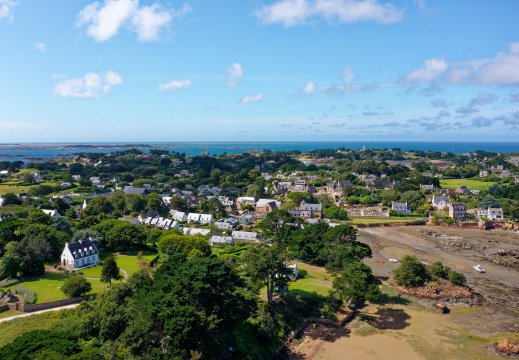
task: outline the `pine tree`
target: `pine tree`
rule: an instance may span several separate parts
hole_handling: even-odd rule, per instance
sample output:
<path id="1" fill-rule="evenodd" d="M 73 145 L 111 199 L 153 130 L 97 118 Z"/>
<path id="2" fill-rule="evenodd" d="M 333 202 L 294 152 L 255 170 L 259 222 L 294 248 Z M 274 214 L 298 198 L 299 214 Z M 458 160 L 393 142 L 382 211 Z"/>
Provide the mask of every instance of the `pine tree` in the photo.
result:
<path id="1" fill-rule="evenodd" d="M 109 282 L 111 287 L 111 283 L 112 279 L 117 280 L 121 279 L 120 270 L 114 258 L 110 257 L 105 260 L 102 268 L 101 277 L 101 282 Z"/>

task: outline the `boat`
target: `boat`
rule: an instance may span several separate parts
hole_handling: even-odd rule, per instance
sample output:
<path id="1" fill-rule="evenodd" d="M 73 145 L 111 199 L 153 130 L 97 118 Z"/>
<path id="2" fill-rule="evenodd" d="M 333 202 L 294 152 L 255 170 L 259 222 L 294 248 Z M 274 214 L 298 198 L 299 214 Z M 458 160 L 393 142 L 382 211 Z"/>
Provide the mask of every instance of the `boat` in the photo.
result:
<path id="1" fill-rule="evenodd" d="M 390 258 L 389 261 L 392 262 L 397 263 L 398 261 L 398 260 Z"/>
<path id="2" fill-rule="evenodd" d="M 482 265 L 478 264 L 472 267 L 477 271 L 481 273 L 485 273 L 485 270 L 480 266 Z"/>

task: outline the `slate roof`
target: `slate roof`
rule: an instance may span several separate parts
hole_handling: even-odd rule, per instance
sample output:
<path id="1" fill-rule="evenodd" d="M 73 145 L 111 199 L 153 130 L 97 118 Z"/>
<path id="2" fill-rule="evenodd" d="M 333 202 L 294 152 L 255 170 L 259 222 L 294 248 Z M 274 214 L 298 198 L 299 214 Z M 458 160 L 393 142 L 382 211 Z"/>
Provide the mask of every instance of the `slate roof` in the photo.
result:
<path id="1" fill-rule="evenodd" d="M 149 194 L 148 190 L 144 188 L 140 188 L 129 186 L 125 186 L 124 189 L 125 194 L 133 194 L 144 195 L 144 196 Z"/>
<path id="2" fill-rule="evenodd" d="M 93 241 L 89 240 L 84 240 L 75 243 L 69 244 L 68 243 L 68 247 L 70 251 L 74 258 L 82 258 L 94 254 L 98 253 L 98 251 Z M 90 250 L 90 253 L 87 253 L 88 250 Z"/>

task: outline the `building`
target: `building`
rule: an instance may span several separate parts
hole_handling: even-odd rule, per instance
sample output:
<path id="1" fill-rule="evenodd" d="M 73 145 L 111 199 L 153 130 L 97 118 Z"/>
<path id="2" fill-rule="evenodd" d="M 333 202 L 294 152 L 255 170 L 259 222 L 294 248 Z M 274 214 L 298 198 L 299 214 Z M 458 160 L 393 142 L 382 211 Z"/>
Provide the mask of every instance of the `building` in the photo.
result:
<path id="1" fill-rule="evenodd" d="M 298 275 L 299 275 L 299 271 L 297 265 L 298 264 L 292 264 L 294 265 L 289 265 L 286 267 L 292 270 L 292 274 L 291 277 L 293 280 L 297 279 Z"/>
<path id="2" fill-rule="evenodd" d="M 62 215 L 56 210 L 48 210 L 42 209 L 42 211 L 46 214 L 51 216 L 52 217 L 58 217 Z"/>
<path id="3" fill-rule="evenodd" d="M 234 245 L 234 240 L 232 236 L 212 236 L 209 240 L 210 245 L 226 245 L 231 244 L 229 245 Z"/>
<path id="4" fill-rule="evenodd" d="M 408 214 L 411 213 L 411 206 L 406 203 L 402 203 L 392 202 L 392 211 L 394 211 L 398 213 Z"/>
<path id="5" fill-rule="evenodd" d="M 148 190 L 145 188 L 140 188 L 129 186 L 125 186 L 123 190 L 125 194 L 134 194 L 141 195 L 145 196 L 149 194 Z"/>
<path id="6" fill-rule="evenodd" d="M 255 232 L 237 231 L 232 231 L 232 236 L 235 241 L 248 241 L 259 242 L 263 241 L 263 239 L 260 234 Z"/>
<path id="7" fill-rule="evenodd" d="M 195 235 L 199 234 L 203 236 L 205 236 L 208 234 L 213 233 L 210 229 L 206 229 L 190 228 L 182 228 L 182 231 L 183 235 Z"/>
<path id="8" fill-rule="evenodd" d="M 468 188 L 466 186 L 462 185 L 458 187 L 455 190 L 456 193 L 465 194 L 469 194 L 470 192 Z"/>
<path id="9" fill-rule="evenodd" d="M 466 207 L 464 203 L 451 203 L 449 206 L 449 216 L 453 219 L 457 221 L 465 221 L 467 212 L 466 211 Z"/>
<path id="10" fill-rule="evenodd" d="M 267 214 L 273 211 L 281 208 L 281 203 L 283 202 L 279 200 L 269 199 L 261 199 L 255 204 L 256 206 L 256 213 L 259 214 Z"/>
<path id="11" fill-rule="evenodd" d="M 81 240 L 78 242 L 70 244 L 67 242 L 63 251 L 61 255 L 61 265 L 66 268 L 70 270 L 75 270 L 96 265 L 100 263 L 99 257 L 99 253 L 93 241 L 91 239 L 87 240 Z"/>
<path id="12" fill-rule="evenodd" d="M 488 208 L 486 217 L 490 220 L 502 220 L 504 219 L 503 212 L 502 208 Z"/>
<path id="13" fill-rule="evenodd" d="M 254 223 L 254 219 L 252 215 L 248 214 L 246 215 L 244 215 L 239 218 L 239 223 L 242 225 L 250 225 Z"/>
<path id="14" fill-rule="evenodd" d="M 433 195 L 432 200 L 432 205 L 434 209 L 438 211 L 442 211 L 445 207 L 447 207 L 451 204 L 449 196 L 439 196 Z"/>
<path id="15" fill-rule="evenodd" d="M 186 212 L 182 212 L 175 210 L 170 210 L 170 213 L 173 219 L 180 222 L 187 221 L 187 215 L 184 213 Z"/>

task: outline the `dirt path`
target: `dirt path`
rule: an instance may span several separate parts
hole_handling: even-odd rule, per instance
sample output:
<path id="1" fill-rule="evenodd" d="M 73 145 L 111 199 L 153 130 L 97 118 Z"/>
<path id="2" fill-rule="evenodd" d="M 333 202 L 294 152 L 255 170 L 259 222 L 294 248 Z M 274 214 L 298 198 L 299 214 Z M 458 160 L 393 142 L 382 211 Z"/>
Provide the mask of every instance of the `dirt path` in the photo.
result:
<path id="1" fill-rule="evenodd" d="M 17 318 L 25 317 L 37 314 L 39 314 L 51 311 L 57 311 L 67 309 L 71 309 L 76 307 L 80 304 L 76 304 L 68 305 L 65 306 L 49 309 L 28 313 L 22 313 L 22 314 L 0 319 L 0 323 L 6 322 Z"/>

